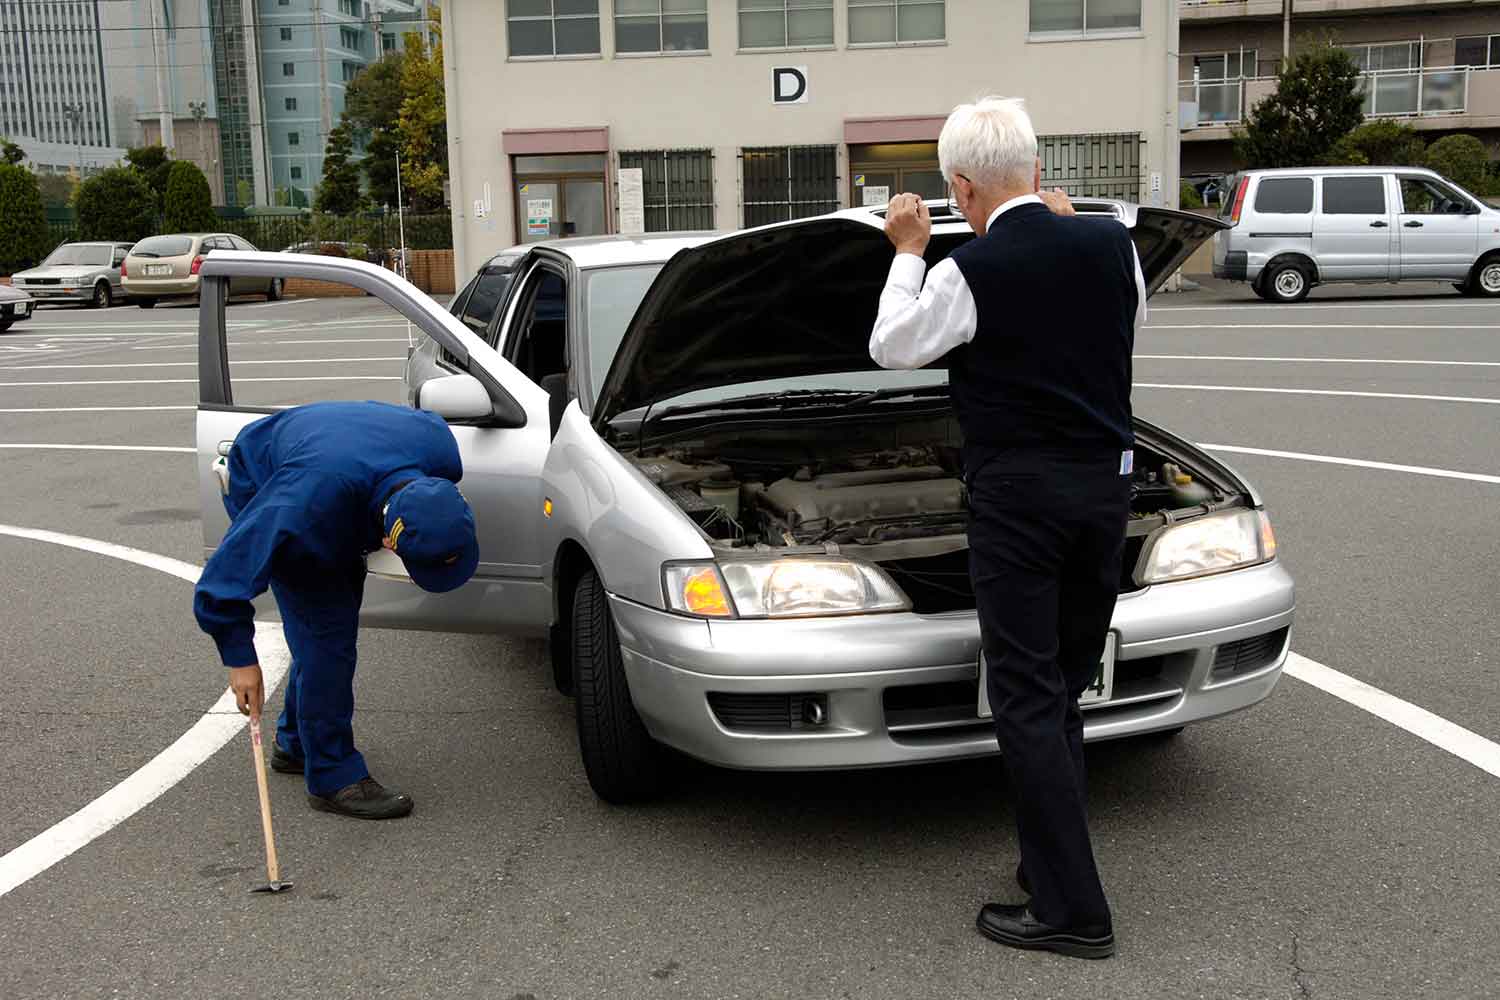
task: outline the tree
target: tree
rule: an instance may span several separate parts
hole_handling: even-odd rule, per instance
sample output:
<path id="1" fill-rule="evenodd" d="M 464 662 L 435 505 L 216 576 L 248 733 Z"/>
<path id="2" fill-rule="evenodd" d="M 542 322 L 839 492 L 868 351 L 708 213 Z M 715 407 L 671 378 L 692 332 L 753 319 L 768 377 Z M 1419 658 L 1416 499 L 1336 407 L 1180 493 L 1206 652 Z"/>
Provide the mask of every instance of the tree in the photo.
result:
<path id="1" fill-rule="evenodd" d="M 364 196 L 361 190 L 358 166 L 351 159 L 353 141 L 350 126 L 344 121 L 330 131 L 324 154 L 322 180 L 317 189 L 314 205 L 316 211 L 337 214 L 351 214 L 364 208 Z"/>
<path id="2" fill-rule="evenodd" d="M 362 69 L 347 86 L 345 93 L 345 108 L 339 124 L 349 126 L 351 139 L 364 140 L 365 154 L 360 164 L 370 198 L 378 205 L 395 205 L 397 200 L 395 160 L 399 144 L 399 120 L 404 97 L 402 86 L 402 71 L 406 57 L 404 53 L 392 53 Z"/>
<path id="3" fill-rule="evenodd" d="M 1427 152 L 1425 166 L 1477 194 L 1489 194 L 1489 179 L 1487 175 L 1488 161 L 1487 151 L 1482 141 L 1471 135 L 1459 133 L 1447 136 L 1434 142 Z"/>
<path id="4" fill-rule="evenodd" d="M 42 174 L 37 176 L 38 185 L 45 205 L 53 205 L 66 206 L 71 204 L 78 184 L 70 174 Z"/>
<path id="5" fill-rule="evenodd" d="M 417 211 L 440 209 L 443 203 L 443 187 L 448 175 L 445 98 L 443 75 L 443 49 L 440 38 L 429 48 L 422 46 L 420 36 L 408 34 L 406 52 L 401 77 L 403 99 L 399 116 L 402 155 L 401 174 L 405 196 Z"/>
<path id="6" fill-rule="evenodd" d="M 133 167 L 113 167 L 104 170 L 80 184 L 76 196 L 78 219 L 78 238 L 82 240 L 103 240 L 134 242 L 157 233 L 156 195 L 141 172 Z"/>
<path id="7" fill-rule="evenodd" d="M 1324 162 L 1333 146 L 1363 121 L 1363 98 L 1358 89 L 1360 70 L 1345 51 L 1326 43 L 1301 53 L 1278 73 L 1276 91 L 1251 109 L 1246 129 L 1235 134 L 1235 154 L 1249 169 L 1312 165 Z"/>
<path id="8" fill-rule="evenodd" d="M 7 165 L 19 165 L 25 160 L 25 152 L 19 145 L 7 139 L 0 139 L 0 161 Z"/>
<path id="9" fill-rule="evenodd" d="M 164 230 L 171 232 L 194 232 L 217 228 L 217 217 L 213 211 L 211 191 L 206 176 L 196 164 L 182 159 L 171 163 L 165 194 Z"/>
<path id="10" fill-rule="evenodd" d="M 1415 130 L 1409 126 L 1388 120 L 1376 120 L 1360 125 L 1332 146 L 1324 162 L 1333 165 L 1363 165 L 1408 166 L 1424 164 L 1425 144 Z"/>
<path id="11" fill-rule="evenodd" d="M 42 200 L 36 178 L 30 171 L 15 163 L 0 163 L 0 271 L 7 274 L 35 265 L 45 256 L 48 246 L 48 232 Z"/>
<path id="12" fill-rule="evenodd" d="M 242 178 L 235 182 L 236 203 L 240 206 L 244 207 L 253 205 L 254 201 L 254 191 L 253 184 L 249 181 Z"/>
<path id="13" fill-rule="evenodd" d="M 164 146 L 157 144 L 127 149 L 125 156 L 126 162 L 140 171 L 153 192 L 157 211 L 161 212 L 165 206 L 165 198 L 172 162 Z"/>
<path id="14" fill-rule="evenodd" d="M 1204 207 L 1204 203 L 1202 197 L 1195 186 L 1186 181 L 1180 183 L 1179 202 L 1179 208 L 1183 210 L 1198 209 Z"/>

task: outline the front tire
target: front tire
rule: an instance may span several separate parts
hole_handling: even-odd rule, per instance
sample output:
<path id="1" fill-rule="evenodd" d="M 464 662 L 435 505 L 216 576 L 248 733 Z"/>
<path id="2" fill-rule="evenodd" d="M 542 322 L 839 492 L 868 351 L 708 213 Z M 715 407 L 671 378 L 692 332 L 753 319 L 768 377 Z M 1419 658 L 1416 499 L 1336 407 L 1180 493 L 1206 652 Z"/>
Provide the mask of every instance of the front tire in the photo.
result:
<path id="1" fill-rule="evenodd" d="M 4 333 L 6 331 L 13 325 L 14 321 L 12 318 L 0 318 L 0 333 Z"/>
<path id="2" fill-rule="evenodd" d="M 266 302 L 278 302 L 282 297 L 282 279 L 278 278 L 273 278 L 268 286 L 266 294 Z"/>
<path id="3" fill-rule="evenodd" d="M 1289 304 L 1299 302 L 1306 298 L 1311 288 L 1310 275 L 1303 264 L 1292 262 L 1284 262 L 1274 266 L 1263 279 L 1264 294 L 1270 301 Z"/>
<path id="4" fill-rule="evenodd" d="M 572 652 L 577 730 L 584 767 L 591 787 L 601 799 L 618 805 L 652 798 L 661 788 L 663 762 L 661 747 L 650 737 L 631 700 L 618 639 L 602 583 L 595 571 L 588 571 L 579 582 L 575 591 L 572 620 Z"/>
<path id="5" fill-rule="evenodd" d="M 1493 298 L 1500 297 L 1500 254 L 1493 253 L 1478 261 L 1465 284 L 1457 286 L 1467 296 Z"/>
<path id="6" fill-rule="evenodd" d="M 96 284 L 90 303 L 91 308 L 108 308 L 113 304 L 111 287 L 107 281 L 101 281 Z"/>

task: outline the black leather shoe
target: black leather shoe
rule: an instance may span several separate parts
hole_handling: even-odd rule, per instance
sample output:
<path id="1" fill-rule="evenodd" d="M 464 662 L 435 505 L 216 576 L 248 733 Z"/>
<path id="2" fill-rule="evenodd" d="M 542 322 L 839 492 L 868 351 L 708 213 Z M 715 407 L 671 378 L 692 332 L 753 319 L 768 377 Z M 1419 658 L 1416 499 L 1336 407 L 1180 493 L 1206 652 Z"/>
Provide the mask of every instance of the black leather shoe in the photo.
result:
<path id="1" fill-rule="evenodd" d="M 1027 907 L 992 903 L 984 905 L 975 924 L 980 933 L 1002 944 L 1019 949 L 1050 951 L 1071 957 L 1094 959 L 1109 958 L 1114 952 L 1114 938 L 1110 926 L 1069 929 L 1054 928 L 1038 920 Z"/>
<path id="2" fill-rule="evenodd" d="M 412 811 L 414 803 L 410 796 L 386 789 L 372 778 L 367 777 L 358 782 L 347 786 L 328 796 L 308 795 L 312 808 L 357 818 L 376 820 L 404 817 Z"/>
<path id="3" fill-rule="evenodd" d="M 273 770 L 279 773 L 303 775 L 305 771 L 305 761 L 303 757 L 293 755 L 284 750 L 277 744 L 273 744 L 270 765 Z"/>

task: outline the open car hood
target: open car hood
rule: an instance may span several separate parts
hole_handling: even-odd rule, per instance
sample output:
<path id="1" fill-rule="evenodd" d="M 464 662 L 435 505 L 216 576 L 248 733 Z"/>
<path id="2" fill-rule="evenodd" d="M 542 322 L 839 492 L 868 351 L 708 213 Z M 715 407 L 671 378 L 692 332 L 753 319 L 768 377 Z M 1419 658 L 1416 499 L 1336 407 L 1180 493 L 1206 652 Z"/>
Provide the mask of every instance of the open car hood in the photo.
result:
<path id="1" fill-rule="evenodd" d="M 879 217 L 871 212 L 848 212 L 744 231 L 678 252 L 662 269 L 633 316 L 595 402 L 593 418 L 598 427 L 619 414 L 692 391 L 723 385 L 791 377 L 878 369 L 868 354 L 868 342 L 893 254 Z M 1172 210 L 1116 205 L 1118 215 L 1102 215 L 1098 224 L 1112 224 L 1116 219 L 1129 225 L 1141 262 L 1148 297 L 1214 232 L 1227 227 L 1215 219 Z M 973 236 L 967 225 L 936 224 L 926 259 L 930 267 Z"/>

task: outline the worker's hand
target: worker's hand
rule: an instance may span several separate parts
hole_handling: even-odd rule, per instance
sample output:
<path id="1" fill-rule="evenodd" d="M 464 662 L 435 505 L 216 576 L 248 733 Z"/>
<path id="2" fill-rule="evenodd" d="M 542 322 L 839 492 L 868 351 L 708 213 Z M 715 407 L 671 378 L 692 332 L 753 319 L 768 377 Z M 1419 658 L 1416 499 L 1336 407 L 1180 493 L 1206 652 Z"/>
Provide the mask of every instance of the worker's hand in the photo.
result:
<path id="1" fill-rule="evenodd" d="M 1077 214 L 1073 206 L 1068 195 L 1060 188 L 1055 188 L 1051 191 L 1039 190 L 1038 195 L 1049 209 L 1055 214 L 1069 216 Z"/>
<path id="2" fill-rule="evenodd" d="M 885 226 L 885 232 L 898 253 L 910 253 L 923 256 L 931 235 L 931 219 L 929 211 L 924 202 L 915 194 L 903 193 L 892 198 L 888 205 Z"/>
<path id="3" fill-rule="evenodd" d="M 241 713 L 250 716 L 252 720 L 258 722 L 264 701 L 264 693 L 262 671 L 257 663 L 248 666 L 229 668 L 229 687 L 235 696 L 237 707 Z"/>

